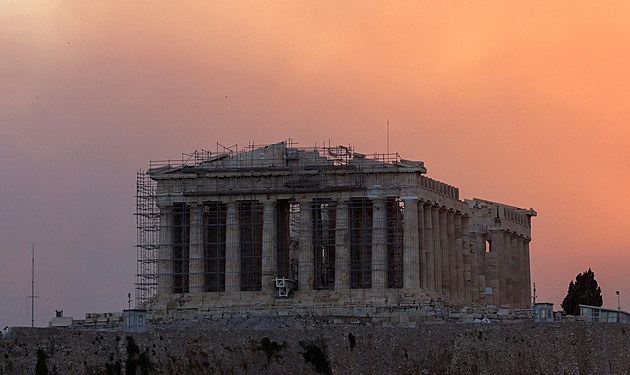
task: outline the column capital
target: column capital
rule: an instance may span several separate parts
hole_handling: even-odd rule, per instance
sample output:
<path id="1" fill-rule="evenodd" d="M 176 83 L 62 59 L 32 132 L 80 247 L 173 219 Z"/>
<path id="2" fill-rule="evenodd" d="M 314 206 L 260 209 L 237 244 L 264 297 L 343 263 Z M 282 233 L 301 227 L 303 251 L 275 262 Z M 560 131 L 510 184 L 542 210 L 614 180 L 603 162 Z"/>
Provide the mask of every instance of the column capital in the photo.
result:
<path id="1" fill-rule="evenodd" d="M 186 204 L 190 207 L 191 210 L 197 209 L 199 209 L 203 208 L 203 203 L 194 202 L 190 202 Z"/>
<path id="2" fill-rule="evenodd" d="M 221 201 L 226 204 L 235 204 L 237 201 L 236 197 L 232 195 L 226 195 L 228 196 L 223 196 L 221 197 Z"/>
<path id="3" fill-rule="evenodd" d="M 336 201 L 336 206 L 338 207 L 347 208 L 349 203 L 345 200 L 338 200 L 340 201 Z"/>
<path id="4" fill-rule="evenodd" d="M 418 201 L 419 199 L 419 197 L 417 196 L 400 196 L 400 199 L 404 201 L 404 202 L 411 201 Z"/>
<path id="5" fill-rule="evenodd" d="M 166 211 L 167 211 L 173 207 L 171 205 L 163 204 L 156 204 L 156 206 L 161 212 Z"/>
<path id="6" fill-rule="evenodd" d="M 368 187 L 367 196 L 368 198 L 373 200 L 381 198 L 381 199 L 385 199 L 386 197 L 386 190 L 381 189 L 380 185 L 379 187 L 370 189 Z"/>

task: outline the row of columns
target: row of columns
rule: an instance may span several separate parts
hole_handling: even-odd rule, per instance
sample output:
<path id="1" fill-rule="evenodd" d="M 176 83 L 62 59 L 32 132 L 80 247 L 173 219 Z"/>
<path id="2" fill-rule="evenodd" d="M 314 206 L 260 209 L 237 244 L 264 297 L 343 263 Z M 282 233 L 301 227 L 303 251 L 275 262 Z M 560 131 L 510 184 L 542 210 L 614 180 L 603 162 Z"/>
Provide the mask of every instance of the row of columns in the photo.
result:
<path id="1" fill-rule="evenodd" d="M 531 303 L 531 284 L 529 254 L 529 238 L 505 230 L 500 228 L 489 228 L 488 233 L 475 233 L 477 241 L 474 250 L 479 263 L 479 268 L 484 277 L 478 280 L 479 298 L 484 298 L 485 302 L 500 305 L 508 305 L 512 307 L 528 307 Z"/>
<path id="2" fill-rule="evenodd" d="M 424 277 L 422 286 L 425 290 L 449 297 L 453 300 L 472 302 L 472 278 L 473 270 L 470 257 L 469 242 L 469 217 L 463 215 L 459 212 L 428 202 L 423 202 L 418 207 L 418 217 L 422 219 L 418 226 L 422 235 L 423 273 Z"/>
<path id="3" fill-rule="evenodd" d="M 386 198 L 374 198 L 372 202 L 372 248 L 371 271 L 371 284 L 373 289 L 386 288 L 388 282 L 387 213 Z M 338 201 L 336 207 L 335 244 L 335 290 L 351 289 L 351 270 L 350 219 L 349 204 L 345 201 Z M 312 232 L 312 211 L 310 201 L 300 202 L 300 219 L 298 273 L 299 277 L 298 283 L 300 290 L 313 290 L 313 265 Z M 412 228 L 417 227 L 417 219 L 411 215 L 405 214 L 404 220 L 405 226 L 403 232 L 403 288 L 419 288 L 419 274 L 418 237 Z M 417 204 L 417 199 L 403 199 L 405 210 L 412 205 Z"/>
<path id="4" fill-rule="evenodd" d="M 403 288 L 420 288 L 420 234 L 417 230 L 419 223 L 419 214 L 422 210 L 417 198 L 403 198 L 404 206 L 403 255 Z M 373 199 L 372 270 L 372 285 L 379 289 L 387 286 L 387 253 L 386 198 Z M 342 201 L 337 204 L 336 221 L 336 236 L 335 289 L 350 289 L 350 253 L 349 212 L 348 203 Z M 237 207 L 236 202 L 228 202 L 227 206 L 226 219 L 226 291 L 240 291 L 240 236 Z M 312 220 L 311 201 L 302 201 L 300 206 L 299 257 L 298 262 L 299 286 L 302 291 L 312 289 L 313 281 Z M 190 208 L 190 219 L 189 272 L 190 276 L 189 287 L 191 291 L 203 290 L 203 232 L 201 223 L 203 219 L 203 206 L 192 204 Z M 264 201 L 263 206 L 263 228 L 262 283 L 268 290 L 273 288 L 272 280 L 275 276 L 277 239 L 276 222 L 276 205 L 274 201 Z M 171 234 L 170 230 L 160 230 L 159 275 L 168 275 L 173 271 L 168 252 Z M 162 210 L 160 227 L 169 229 L 172 225 L 172 215 L 167 209 Z M 169 277 L 161 277 L 160 282 L 160 291 L 169 290 L 172 286 Z"/>
<path id="5" fill-rule="evenodd" d="M 341 200 L 336 206 L 335 251 L 335 290 L 350 289 L 351 256 L 350 252 L 349 203 Z M 372 272 L 372 285 L 379 289 L 387 286 L 387 255 L 386 198 L 373 199 Z M 403 199 L 405 209 L 404 226 L 403 276 L 404 288 L 420 288 L 419 268 L 420 260 L 418 249 L 418 232 L 413 230 L 417 225 L 417 215 L 413 215 L 417 206 L 417 199 Z M 241 258 L 240 253 L 240 235 L 237 202 L 227 202 L 226 207 L 226 244 L 225 287 L 226 291 L 240 291 Z M 189 291 L 194 292 L 204 290 L 203 206 L 190 203 L 189 271 Z M 263 290 L 273 291 L 273 280 L 276 276 L 277 254 L 276 201 L 263 201 L 262 275 Z M 312 212 L 311 201 L 301 201 L 300 206 L 300 219 L 298 263 L 299 286 L 300 290 L 309 290 L 313 288 L 313 260 Z M 161 293 L 169 294 L 173 287 L 170 275 L 173 271 L 171 248 L 172 237 L 173 213 L 169 207 L 161 207 L 158 264 L 159 283 L 158 287 Z"/>
<path id="6" fill-rule="evenodd" d="M 416 197 L 401 197 L 404 206 L 403 231 L 403 289 L 422 289 L 462 302 L 478 303 L 485 296 L 486 287 L 493 287 L 493 303 L 525 307 L 529 305 L 530 288 L 529 259 L 529 239 L 490 228 L 489 238 L 473 232 L 473 239 L 469 238 L 470 226 L 469 217 L 430 202 L 421 201 Z M 372 252 L 371 283 L 373 289 L 386 288 L 388 284 L 387 203 L 386 198 L 372 198 Z M 336 203 L 335 252 L 335 290 L 351 289 L 350 221 L 349 204 L 345 200 Z M 277 277 L 277 205 L 275 201 L 263 201 L 262 276 L 262 290 L 270 293 L 274 292 L 273 278 Z M 228 202 L 226 206 L 225 291 L 239 291 L 241 275 L 240 235 L 237 202 Z M 190 292 L 204 290 L 203 205 L 190 204 L 189 285 Z M 300 202 L 300 222 L 298 260 L 299 290 L 313 290 L 313 264 L 312 201 Z M 171 231 L 163 229 L 173 226 L 173 218 L 168 207 L 161 207 L 158 258 L 158 273 L 162 276 L 171 274 L 173 269 L 168 246 L 171 242 Z M 161 293 L 172 290 L 172 281 L 170 277 L 159 277 L 158 288 Z M 490 253 L 485 253 L 487 239 L 493 244 Z"/>

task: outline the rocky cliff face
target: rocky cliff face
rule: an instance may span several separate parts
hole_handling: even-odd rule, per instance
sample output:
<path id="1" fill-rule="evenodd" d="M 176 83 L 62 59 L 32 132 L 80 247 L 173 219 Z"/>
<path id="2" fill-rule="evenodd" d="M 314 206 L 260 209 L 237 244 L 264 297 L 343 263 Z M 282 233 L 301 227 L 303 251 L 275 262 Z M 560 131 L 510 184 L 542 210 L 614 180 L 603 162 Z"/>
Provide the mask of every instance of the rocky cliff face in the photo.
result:
<path id="1" fill-rule="evenodd" d="M 273 327 L 267 324 L 209 326 L 202 321 L 157 326 L 149 332 L 132 336 L 146 362 L 136 361 L 138 368 L 151 368 L 154 374 L 235 374 L 324 373 L 341 374 L 406 373 L 445 374 L 630 374 L 630 325 L 573 322 L 540 324 L 528 323 L 498 324 L 425 324 L 412 328 L 369 326 L 361 324 L 300 324 L 274 321 Z M 3 336 L 0 342 L 0 374 L 34 374 L 38 348 L 47 354 L 46 364 L 50 374 L 112 374 L 125 373 L 129 341 L 123 332 L 74 331 L 65 329 L 48 329 L 14 328 L 10 334 Z"/>

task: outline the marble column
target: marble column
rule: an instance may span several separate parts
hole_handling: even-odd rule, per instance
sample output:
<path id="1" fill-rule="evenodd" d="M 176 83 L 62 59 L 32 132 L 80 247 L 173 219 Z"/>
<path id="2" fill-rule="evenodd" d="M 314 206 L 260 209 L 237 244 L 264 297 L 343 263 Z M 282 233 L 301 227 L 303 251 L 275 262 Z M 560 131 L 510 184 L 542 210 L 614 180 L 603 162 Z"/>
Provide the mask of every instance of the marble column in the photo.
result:
<path id="1" fill-rule="evenodd" d="M 441 243 L 441 233 L 442 229 L 440 223 L 440 210 L 438 205 L 434 205 L 431 210 L 432 214 L 433 234 L 433 240 L 435 275 L 435 291 L 438 295 L 443 293 L 442 273 L 442 261 L 443 257 Z"/>
<path id="2" fill-rule="evenodd" d="M 455 251 L 456 257 L 456 272 L 457 280 L 456 297 L 461 301 L 466 301 L 465 284 L 466 275 L 465 264 L 465 257 L 463 245 L 462 234 L 462 217 L 461 213 L 455 213 L 454 220 Z"/>
<path id="3" fill-rule="evenodd" d="M 527 284 L 528 282 L 526 279 L 526 264 L 524 248 L 523 243 L 523 237 L 519 235 L 517 238 L 517 249 L 519 256 L 519 268 L 517 271 L 519 274 L 519 304 L 521 308 L 530 308 L 530 300 L 529 289 Z"/>
<path id="4" fill-rule="evenodd" d="M 404 226 L 403 241 L 404 245 L 403 250 L 403 287 L 407 289 L 419 289 L 420 285 L 419 270 L 420 272 L 419 251 L 419 241 L 417 228 L 418 226 L 418 197 L 403 197 L 404 207 Z"/>
<path id="5" fill-rule="evenodd" d="M 372 271 L 371 275 L 372 279 L 372 289 L 380 289 L 387 288 L 388 282 L 387 225 L 387 213 L 386 200 L 383 198 L 373 198 L 373 205 L 372 230 Z"/>
<path id="6" fill-rule="evenodd" d="M 502 294 L 503 298 L 501 303 L 505 305 L 510 305 L 510 307 L 513 307 L 512 302 L 512 277 L 511 273 L 512 267 L 511 236 L 510 232 L 506 231 L 503 237 L 503 259 L 500 264 L 502 275 L 505 281 L 504 282 L 505 293 Z"/>
<path id="7" fill-rule="evenodd" d="M 350 267 L 351 263 L 350 254 L 349 214 L 348 203 L 344 201 L 337 202 L 336 215 L 335 250 L 335 290 L 345 290 L 350 289 Z"/>
<path id="8" fill-rule="evenodd" d="M 276 205 L 276 201 L 263 201 L 263 223 L 262 246 L 262 291 L 266 292 L 272 295 L 276 295 L 275 282 L 272 280 L 277 277 L 277 226 L 276 213 L 277 209 Z"/>
<path id="9" fill-rule="evenodd" d="M 432 219 L 433 216 L 432 211 L 432 205 L 428 202 L 424 208 L 424 219 L 425 233 L 424 240 L 425 244 L 426 274 L 425 272 L 426 288 L 430 291 L 436 291 L 435 254 L 435 246 L 433 241 L 434 239 Z"/>
<path id="10" fill-rule="evenodd" d="M 476 303 L 479 288 L 477 287 L 478 275 L 478 264 L 476 254 L 471 251 L 472 247 L 471 246 L 470 219 L 468 216 L 462 216 L 462 245 L 464 253 L 465 272 L 465 301 L 468 303 Z"/>
<path id="11" fill-rule="evenodd" d="M 237 202 L 232 201 L 227 203 L 226 208 L 226 274 L 225 276 L 226 284 L 225 288 L 227 292 L 236 292 L 240 291 L 241 262 L 240 259 L 240 231 Z"/>
<path id="12" fill-rule="evenodd" d="M 168 300 L 173 293 L 172 286 L 172 207 L 159 205 L 160 214 L 159 221 L 158 256 L 157 268 L 158 276 L 158 298 Z"/>
<path id="13" fill-rule="evenodd" d="M 504 231 L 499 229 L 500 230 L 491 230 L 491 250 L 495 263 L 495 270 L 498 282 L 498 290 L 493 292 L 496 304 L 501 305 L 506 304 L 506 259 L 504 245 Z"/>
<path id="14" fill-rule="evenodd" d="M 440 277 L 438 281 L 439 283 L 441 279 L 442 289 L 442 293 L 449 298 L 450 294 L 450 266 L 448 248 L 448 233 L 447 210 L 443 208 L 439 210 L 439 222 L 440 244 L 440 252 L 441 264 Z"/>
<path id="15" fill-rule="evenodd" d="M 504 256 L 505 260 L 503 263 L 505 278 L 505 301 L 503 301 L 503 304 L 507 305 L 511 308 L 515 308 L 514 297 L 516 291 L 516 287 L 514 285 L 515 277 L 512 273 L 514 264 L 514 256 L 512 253 L 512 234 L 508 231 L 504 233 Z"/>
<path id="16" fill-rule="evenodd" d="M 204 292 L 204 254 L 203 231 L 203 205 L 191 204 L 190 206 L 190 235 L 190 243 L 189 272 L 189 293 L 200 293 Z"/>
<path id="17" fill-rule="evenodd" d="M 447 220 L 447 243 L 448 265 L 449 294 L 452 300 L 457 300 L 458 297 L 457 292 L 458 282 L 457 255 L 460 251 L 455 246 L 455 211 L 448 210 L 446 214 Z"/>
<path id="18" fill-rule="evenodd" d="M 526 297 L 527 298 L 526 303 L 528 307 L 531 306 L 531 286 L 530 263 L 530 254 L 529 247 L 530 239 L 526 238 L 522 240 L 522 242 L 524 257 L 524 272 L 525 270 L 524 278 Z"/>
<path id="19" fill-rule="evenodd" d="M 308 200 L 300 201 L 300 219 L 298 265 L 298 283 L 300 291 L 312 290 L 314 282 L 313 281 L 313 266 L 314 258 L 312 241 L 313 237 L 312 224 L 313 226 L 312 211 L 312 201 Z"/>
<path id="20" fill-rule="evenodd" d="M 427 289 L 427 283 L 426 279 L 427 271 L 427 264 L 425 254 L 425 248 L 426 244 L 425 239 L 425 225 L 424 202 L 420 201 L 417 205 L 417 211 L 418 223 L 417 227 L 418 231 L 418 257 L 420 264 L 420 273 L 419 277 L 420 281 L 420 287 L 425 290 Z"/>
<path id="21" fill-rule="evenodd" d="M 521 297 L 521 291 L 520 270 L 522 267 L 520 263 L 521 258 L 518 245 L 518 237 L 516 234 L 512 234 L 511 239 L 511 244 L 510 248 L 511 256 L 511 271 L 510 269 L 512 289 L 511 306 L 515 308 L 520 307 L 522 298 Z"/>

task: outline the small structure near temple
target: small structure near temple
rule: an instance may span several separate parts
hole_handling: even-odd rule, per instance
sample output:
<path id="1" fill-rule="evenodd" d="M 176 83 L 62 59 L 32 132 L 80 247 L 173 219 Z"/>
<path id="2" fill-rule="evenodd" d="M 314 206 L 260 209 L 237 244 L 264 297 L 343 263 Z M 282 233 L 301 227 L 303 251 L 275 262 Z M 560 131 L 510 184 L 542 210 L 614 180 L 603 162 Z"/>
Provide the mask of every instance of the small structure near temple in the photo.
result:
<path id="1" fill-rule="evenodd" d="M 307 307 L 312 310 L 328 311 L 361 305 L 392 307 L 439 299 L 460 306 L 502 305 L 512 308 L 530 308 L 530 261 L 531 219 L 535 211 L 480 199 L 460 200 L 458 188 L 425 176 L 427 172 L 423 162 L 402 159 L 398 154 L 364 155 L 346 146 L 302 148 L 286 142 L 264 146 L 251 145 L 242 150 L 224 147 L 216 152 L 203 151 L 184 156 L 180 161 L 151 162 L 149 170 L 138 172 L 137 197 L 138 244 L 138 276 L 136 290 L 138 307 L 154 313 L 171 311 L 199 313 L 235 309 L 287 309 Z"/>
<path id="2" fill-rule="evenodd" d="M 553 310 L 553 303 L 545 302 L 540 303 L 534 303 L 534 322 L 542 322 L 540 323 L 548 322 L 552 322 L 555 320 Z"/>
<path id="3" fill-rule="evenodd" d="M 139 309 L 128 309 L 123 311 L 123 319 L 124 331 L 129 333 L 136 332 L 146 332 L 147 325 L 146 316 L 146 311 Z"/>

